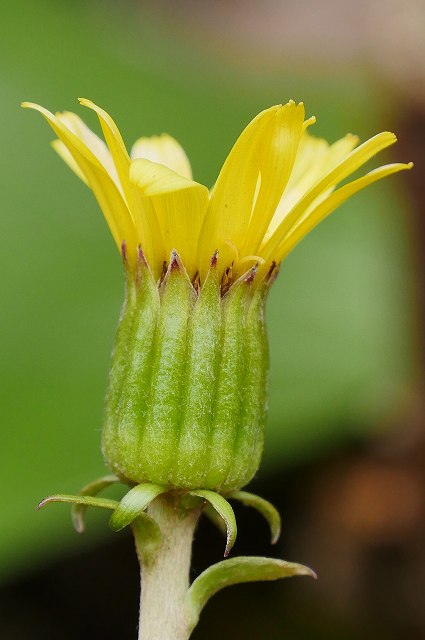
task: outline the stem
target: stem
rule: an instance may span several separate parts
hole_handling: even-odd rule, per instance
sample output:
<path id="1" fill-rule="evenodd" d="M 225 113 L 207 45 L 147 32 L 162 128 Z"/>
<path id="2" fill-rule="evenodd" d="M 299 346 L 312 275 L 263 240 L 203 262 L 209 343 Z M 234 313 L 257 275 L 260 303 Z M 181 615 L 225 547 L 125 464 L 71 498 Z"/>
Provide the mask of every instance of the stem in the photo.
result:
<path id="1" fill-rule="evenodd" d="M 137 551 L 141 569 L 141 589 L 139 631 L 139 640 L 188 640 L 190 633 L 183 600 L 189 587 L 189 576 L 193 535 L 200 511 L 196 509 L 184 510 L 179 504 L 178 500 L 167 496 L 160 496 L 152 502 L 148 509 L 148 513 L 159 525 L 161 532 L 161 542 L 158 551 L 149 563 L 142 562 L 140 550 L 143 543 L 135 532 Z"/>

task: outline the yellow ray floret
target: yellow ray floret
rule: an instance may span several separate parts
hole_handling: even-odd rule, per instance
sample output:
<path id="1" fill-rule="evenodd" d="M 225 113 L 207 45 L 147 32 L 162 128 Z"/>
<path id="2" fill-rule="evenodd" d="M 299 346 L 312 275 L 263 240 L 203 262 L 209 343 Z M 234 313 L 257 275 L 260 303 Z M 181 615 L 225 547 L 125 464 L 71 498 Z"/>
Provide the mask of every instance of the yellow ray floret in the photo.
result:
<path id="1" fill-rule="evenodd" d="M 387 175 L 411 168 L 412 164 L 396 163 L 382 166 L 351 182 L 338 186 L 380 151 L 396 142 L 395 134 L 383 132 L 360 145 L 357 137 L 349 134 L 332 144 L 310 135 L 307 130 L 316 118 L 305 119 L 304 105 L 292 102 L 267 109 L 256 116 L 244 130 L 231 150 L 212 190 L 192 180 L 192 171 L 184 150 L 172 137 L 165 135 L 137 139 L 129 155 L 116 124 L 105 111 L 86 98 L 79 102 L 97 113 L 105 142 L 89 129 L 77 115 L 69 112 L 53 114 L 36 104 L 25 102 L 22 106 L 40 111 L 58 137 L 51 145 L 68 165 L 93 191 L 120 251 L 125 243 L 127 258 L 132 269 L 136 270 L 138 245 L 142 248 L 155 277 L 159 278 L 172 250 L 179 252 L 190 278 L 205 279 L 213 253 L 218 251 L 221 273 L 235 280 L 257 262 L 257 284 L 266 275 L 273 263 L 280 263 L 307 233 L 353 194 Z"/>

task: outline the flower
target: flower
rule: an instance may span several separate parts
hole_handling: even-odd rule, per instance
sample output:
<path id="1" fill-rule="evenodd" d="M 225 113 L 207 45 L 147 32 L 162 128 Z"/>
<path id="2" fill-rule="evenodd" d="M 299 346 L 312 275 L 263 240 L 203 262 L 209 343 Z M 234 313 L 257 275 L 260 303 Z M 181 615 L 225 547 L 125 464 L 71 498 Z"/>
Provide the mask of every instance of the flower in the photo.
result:
<path id="1" fill-rule="evenodd" d="M 239 137 L 227 158 L 212 190 L 192 180 L 190 164 L 181 146 L 169 135 L 139 139 L 134 145 L 129 156 L 116 124 L 106 112 L 87 99 L 80 99 L 80 104 L 94 110 L 99 118 L 106 144 L 74 113 L 65 112 L 54 115 L 39 105 L 23 103 L 24 107 L 36 109 L 43 114 L 58 137 L 52 146 L 71 168 L 92 190 L 101 208 L 119 250 L 125 245 L 130 265 L 135 271 L 137 262 L 137 246 L 141 247 L 155 278 L 159 278 L 173 250 L 177 250 L 191 280 L 198 276 L 201 284 L 205 279 L 213 252 L 218 251 L 220 272 L 233 282 L 255 264 L 259 266 L 254 286 L 258 286 L 273 264 L 279 264 L 308 232 L 353 194 L 387 175 L 410 168 L 411 164 L 396 163 L 382 166 L 347 184 L 339 185 L 377 153 L 396 142 L 394 133 L 382 132 L 360 145 L 357 136 L 349 134 L 332 144 L 310 135 L 307 130 L 316 118 L 305 119 L 304 105 L 291 102 L 266 109 L 256 116 Z"/>
<path id="2" fill-rule="evenodd" d="M 103 432 L 103 452 L 111 468 L 127 483 L 152 483 L 174 490 L 208 489 L 227 494 L 244 486 L 255 473 L 261 460 L 266 413 L 268 356 L 263 304 L 279 264 L 309 231 L 354 193 L 386 176 L 412 166 L 400 163 L 386 165 L 348 183 L 340 184 L 377 153 L 397 141 L 393 133 L 383 132 L 360 145 L 357 137 L 350 134 L 332 144 L 311 136 L 306 130 L 316 119 L 305 119 L 304 106 L 291 101 L 262 111 L 244 130 L 230 152 L 212 190 L 192 180 L 190 164 L 181 146 L 168 135 L 137 140 L 129 156 L 117 126 L 106 112 L 85 98 L 80 103 L 97 112 L 106 144 L 72 112 L 53 114 L 32 102 L 22 105 L 41 111 L 57 135 L 53 147 L 77 175 L 92 189 L 125 262 L 127 278 L 126 296 L 113 353 Z"/>

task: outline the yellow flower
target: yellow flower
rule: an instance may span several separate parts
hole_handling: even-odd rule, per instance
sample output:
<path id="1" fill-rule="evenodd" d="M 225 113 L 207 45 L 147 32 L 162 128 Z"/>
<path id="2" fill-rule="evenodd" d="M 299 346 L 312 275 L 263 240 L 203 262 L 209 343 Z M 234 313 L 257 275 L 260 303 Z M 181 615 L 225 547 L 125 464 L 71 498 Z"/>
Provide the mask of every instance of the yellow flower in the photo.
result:
<path id="1" fill-rule="evenodd" d="M 139 139 L 134 145 L 129 156 L 116 124 L 105 111 L 85 98 L 79 102 L 97 113 L 106 143 L 90 130 L 76 114 L 67 112 L 53 114 L 40 106 L 28 102 L 22 105 L 40 111 L 58 136 L 52 146 L 78 176 L 91 188 L 101 208 L 119 250 L 124 250 L 131 269 L 136 270 L 138 247 L 141 248 L 156 279 L 161 276 L 173 250 L 177 251 L 192 281 L 197 278 L 204 282 L 214 252 L 218 251 L 220 275 L 228 285 L 255 265 L 259 267 L 254 285 L 258 285 L 274 265 L 279 264 L 310 230 L 353 194 L 387 175 L 410 168 L 412 164 L 397 163 L 385 165 L 341 186 L 342 182 L 380 151 L 396 142 L 394 133 L 382 132 L 360 145 L 357 137 L 349 134 L 332 144 L 310 135 L 307 130 L 316 118 L 305 119 L 304 105 L 291 102 L 261 111 L 246 127 L 231 150 L 212 190 L 192 180 L 190 164 L 181 146 L 169 135 Z"/>
<path id="2" fill-rule="evenodd" d="M 56 133 L 54 149 L 92 190 L 102 210 L 126 267 L 126 294 L 113 352 L 102 437 L 102 451 L 112 471 L 129 484 L 152 483 L 165 489 L 215 491 L 225 495 L 246 485 L 258 469 L 262 455 L 267 402 L 268 345 L 264 317 L 265 300 L 278 265 L 309 231 L 351 195 L 384 176 L 411 167 L 411 163 L 382 166 L 350 182 L 343 182 L 377 153 L 397 141 L 393 133 L 383 132 L 361 145 L 356 137 L 350 134 L 330 145 L 306 132 L 315 118 L 305 119 L 304 106 L 293 101 L 264 110 L 246 127 L 230 152 L 212 190 L 193 181 L 189 162 L 181 146 L 168 135 L 137 140 L 129 155 L 117 127 L 106 112 L 84 98 L 79 102 L 98 113 L 105 143 L 71 112 L 53 114 L 38 105 L 23 103 L 41 112 Z"/>

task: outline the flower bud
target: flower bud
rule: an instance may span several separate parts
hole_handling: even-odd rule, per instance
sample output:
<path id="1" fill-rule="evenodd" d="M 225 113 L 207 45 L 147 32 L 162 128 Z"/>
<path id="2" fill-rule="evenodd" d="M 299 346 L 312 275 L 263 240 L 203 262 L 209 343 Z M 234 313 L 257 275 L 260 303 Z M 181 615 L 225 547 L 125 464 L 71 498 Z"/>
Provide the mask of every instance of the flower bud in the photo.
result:
<path id="1" fill-rule="evenodd" d="M 261 459 L 266 408 L 266 395 L 268 360 L 263 310 L 268 284 L 254 289 L 252 285 L 256 272 L 255 268 L 236 281 L 226 293 L 217 266 L 217 255 L 213 256 L 208 274 L 202 286 L 192 284 L 178 255 L 173 251 L 168 269 L 158 287 L 141 252 L 136 278 L 128 271 L 126 299 L 120 321 L 112 361 L 103 435 L 103 452 L 110 466 L 122 479 L 134 483 L 156 483 L 175 489 L 210 489 L 225 493 L 243 487 L 256 472 Z"/>

